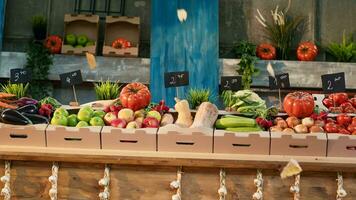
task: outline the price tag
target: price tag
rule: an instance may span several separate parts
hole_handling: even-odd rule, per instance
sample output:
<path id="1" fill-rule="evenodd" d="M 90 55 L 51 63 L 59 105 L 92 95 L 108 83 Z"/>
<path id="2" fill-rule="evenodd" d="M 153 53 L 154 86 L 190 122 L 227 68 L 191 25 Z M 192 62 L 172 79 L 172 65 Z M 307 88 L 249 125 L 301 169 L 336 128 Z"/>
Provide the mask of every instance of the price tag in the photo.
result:
<path id="1" fill-rule="evenodd" d="M 187 71 L 184 71 L 180 72 L 169 72 L 165 73 L 164 77 L 165 79 L 165 86 L 166 88 L 173 87 L 177 87 L 189 85 L 189 72 Z"/>
<path id="2" fill-rule="evenodd" d="M 322 87 L 324 92 L 327 93 L 344 92 L 346 89 L 345 77 L 345 73 L 343 72 L 341 73 L 329 74 L 323 75 L 321 76 L 322 82 Z"/>
<path id="3" fill-rule="evenodd" d="M 72 72 L 61 74 L 60 75 L 61 84 L 64 86 L 71 86 L 75 85 L 80 84 L 83 82 L 81 72 L 81 70 L 77 70 Z"/>
<path id="4" fill-rule="evenodd" d="M 224 90 L 228 90 L 237 91 L 241 89 L 242 87 L 242 77 L 240 76 L 222 76 L 221 79 L 220 87 L 222 91 Z"/>
<path id="5" fill-rule="evenodd" d="M 284 74 L 279 74 L 275 76 L 275 78 L 271 76 L 269 76 L 269 85 L 270 89 L 274 90 L 275 89 L 283 89 L 290 88 L 290 84 L 289 75 L 288 73 L 282 73 Z"/>
<path id="6" fill-rule="evenodd" d="M 19 68 L 15 69 L 11 69 L 10 72 L 10 82 L 13 83 L 27 83 L 31 81 L 31 71 L 30 71 L 26 69 Z"/>

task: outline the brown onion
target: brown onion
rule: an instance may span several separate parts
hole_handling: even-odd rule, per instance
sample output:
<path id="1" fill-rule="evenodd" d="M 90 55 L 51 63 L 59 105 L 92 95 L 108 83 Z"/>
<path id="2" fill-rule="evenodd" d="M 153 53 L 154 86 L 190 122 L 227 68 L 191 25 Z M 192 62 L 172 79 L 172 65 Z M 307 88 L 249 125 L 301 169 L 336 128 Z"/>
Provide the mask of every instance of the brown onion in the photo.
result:
<path id="1" fill-rule="evenodd" d="M 317 125 L 313 125 L 315 126 L 310 127 L 309 132 L 312 133 L 324 133 L 324 129 L 321 127 Z"/>
<path id="2" fill-rule="evenodd" d="M 325 122 L 322 120 L 315 120 L 314 123 L 314 125 L 319 125 L 317 126 L 324 127 L 325 126 Z"/>
<path id="3" fill-rule="evenodd" d="M 283 133 L 295 133 L 295 131 L 291 128 L 287 128 L 283 130 Z"/>
<path id="4" fill-rule="evenodd" d="M 301 121 L 296 117 L 288 117 L 286 120 L 286 121 L 288 125 L 288 127 L 293 128 L 297 125 L 301 124 Z"/>
<path id="5" fill-rule="evenodd" d="M 273 132 L 281 132 L 284 130 L 282 129 L 281 128 L 277 126 L 272 126 L 274 127 L 270 127 L 270 131 Z"/>
<path id="6" fill-rule="evenodd" d="M 302 124 L 300 124 L 296 126 L 295 125 L 294 129 L 296 132 L 297 133 L 308 133 L 308 127 Z"/>
<path id="7" fill-rule="evenodd" d="M 283 120 L 283 118 L 282 117 L 278 117 L 274 119 L 274 124 L 276 125 L 279 120 Z"/>
<path id="8" fill-rule="evenodd" d="M 283 120 L 279 120 L 278 119 L 277 124 L 276 126 L 281 128 L 282 129 L 288 128 L 287 122 L 286 121 L 282 119 Z"/>
<path id="9" fill-rule="evenodd" d="M 308 117 L 307 117 L 302 120 L 302 124 L 309 128 L 314 125 L 314 120 L 312 118 Z"/>

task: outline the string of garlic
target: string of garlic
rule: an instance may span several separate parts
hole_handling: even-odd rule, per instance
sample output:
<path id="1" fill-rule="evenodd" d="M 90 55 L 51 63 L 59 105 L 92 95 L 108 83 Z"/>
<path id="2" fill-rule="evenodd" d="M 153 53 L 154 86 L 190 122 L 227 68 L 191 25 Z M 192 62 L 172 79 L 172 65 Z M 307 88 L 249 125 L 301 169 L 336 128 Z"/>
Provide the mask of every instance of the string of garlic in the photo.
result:
<path id="1" fill-rule="evenodd" d="M 294 185 L 290 187 L 290 192 L 294 194 L 294 200 L 299 200 L 300 198 L 300 174 L 296 174 L 298 175 L 295 175 L 295 181 Z"/>
<path id="2" fill-rule="evenodd" d="M 104 191 L 99 193 L 99 196 L 100 200 L 109 200 L 110 198 L 110 167 L 107 165 L 105 165 L 104 176 L 103 178 L 98 181 L 99 186 L 104 187 Z"/>
<path id="3" fill-rule="evenodd" d="M 48 179 L 51 184 L 51 189 L 49 191 L 49 195 L 51 200 L 57 200 L 58 190 L 58 174 L 59 166 L 57 162 L 54 162 L 52 166 L 52 174 Z"/>
<path id="4" fill-rule="evenodd" d="M 218 191 L 219 196 L 219 200 L 225 200 L 225 198 L 227 194 L 226 181 L 226 173 L 224 169 L 220 169 L 220 187 Z"/>
<path id="5" fill-rule="evenodd" d="M 10 179 L 11 181 L 11 161 L 5 161 L 5 170 L 4 177 L 3 175 L 0 179 L 4 184 L 4 186 L 1 191 L 1 196 L 5 197 L 4 198 L 4 200 L 10 200 L 11 198 Z"/>
<path id="6" fill-rule="evenodd" d="M 337 194 L 336 198 L 337 200 L 341 200 L 345 197 L 347 196 L 347 192 L 344 190 L 343 185 L 343 177 L 341 172 L 338 172 L 337 175 L 338 178 L 336 179 L 337 181 Z"/>
<path id="7" fill-rule="evenodd" d="M 257 191 L 253 194 L 252 198 L 254 199 L 252 200 L 263 200 L 263 178 L 261 170 L 257 170 L 257 175 L 255 179 L 254 178 L 254 183 L 257 188 Z"/>
<path id="8" fill-rule="evenodd" d="M 176 194 L 172 195 L 172 200 L 181 200 L 181 194 L 182 196 L 181 187 L 182 171 L 182 167 L 179 167 L 177 171 L 177 179 L 175 180 L 170 183 L 170 187 L 173 189 L 176 189 Z"/>

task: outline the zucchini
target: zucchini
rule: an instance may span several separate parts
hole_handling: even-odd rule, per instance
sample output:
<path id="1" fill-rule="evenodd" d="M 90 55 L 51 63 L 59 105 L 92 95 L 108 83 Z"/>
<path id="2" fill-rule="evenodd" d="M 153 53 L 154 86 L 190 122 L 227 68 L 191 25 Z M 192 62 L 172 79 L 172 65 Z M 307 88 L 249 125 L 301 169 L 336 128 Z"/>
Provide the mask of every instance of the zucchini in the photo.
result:
<path id="1" fill-rule="evenodd" d="M 229 117 L 218 119 L 215 124 L 216 128 L 223 129 L 227 128 L 244 127 L 255 127 L 256 125 L 256 121 L 253 119 L 244 117 L 236 116 L 234 117 Z"/>
<path id="2" fill-rule="evenodd" d="M 228 128 L 224 129 L 227 131 L 236 132 L 258 132 L 263 130 L 260 127 L 256 126 L 254 127 L 240 127 L 232 128 Z"/>

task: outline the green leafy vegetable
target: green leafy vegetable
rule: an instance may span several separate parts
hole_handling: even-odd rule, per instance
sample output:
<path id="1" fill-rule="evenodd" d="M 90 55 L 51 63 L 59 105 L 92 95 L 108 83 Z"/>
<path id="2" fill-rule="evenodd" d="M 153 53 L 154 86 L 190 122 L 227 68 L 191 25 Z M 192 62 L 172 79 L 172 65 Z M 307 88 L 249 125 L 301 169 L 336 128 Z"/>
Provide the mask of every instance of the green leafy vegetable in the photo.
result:
<path id="1" fill-rule="evenodd" d="M 120 86 L 117 82 L 115 83 L 109 82 L 111 81 L 105 81 L 107 82 L 102 82 L 95 84 L 94 85 L 94 89 L 98 100 L 110 100 L 115 99 L 119 96 L 121 85 Z"/>
<path id="2" fill-rule="evenodd" d="M 25 85 L 21 83 L 22 84 L 12 84 L 9 82 L 5 85 L 1 85 L 1 91 L 6 93 L 15 95 L 18 99 L 27 95 L 28 87 L 29 87 L 29 83 L 25 84 Z"/>
<path id="3" fill-rule="evenodd" d="M 332 56 L 336 58 L 338 62 L 351 62 L 356 56 L 356 43 L 352 41 L 354 40 L 353 39 L 352 35 L 348 38 L 346 38 L 345 32 L 344 30 L 342 41 L 340 44 L 336 43 L 332 43 L 328 46 L 327 50 Z"/>
<path id="4" fill-rule="evenodd" d="M 188 92 L 187 96 L 187 100 L 189 103 L 192 109 L 196 109 L 201 103 L 206 102 L 212 102 L 214 101 L 214 97 L 210 91 L 209 89 L 193 89 L 191 88 Z"/>

